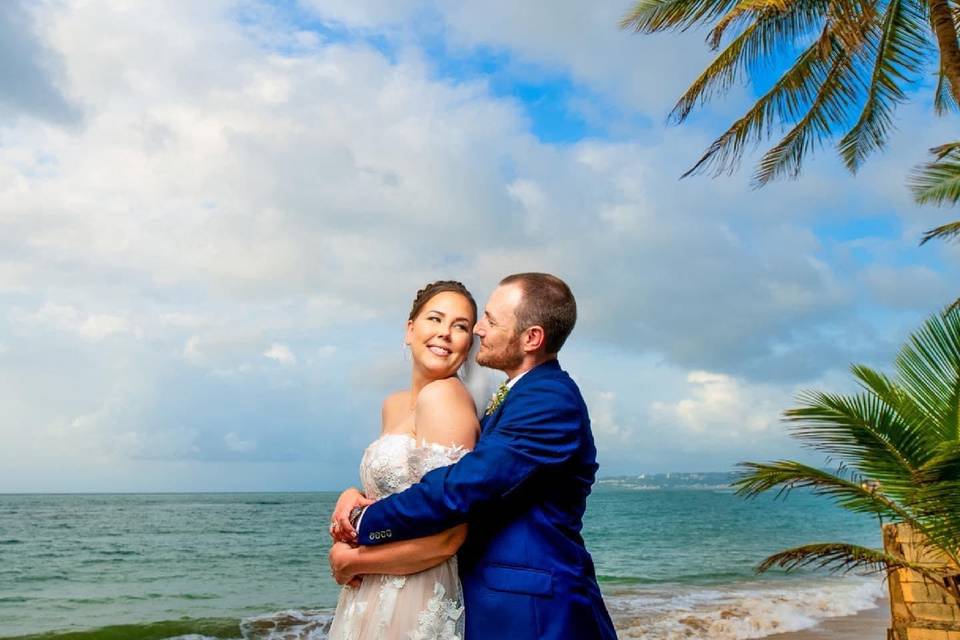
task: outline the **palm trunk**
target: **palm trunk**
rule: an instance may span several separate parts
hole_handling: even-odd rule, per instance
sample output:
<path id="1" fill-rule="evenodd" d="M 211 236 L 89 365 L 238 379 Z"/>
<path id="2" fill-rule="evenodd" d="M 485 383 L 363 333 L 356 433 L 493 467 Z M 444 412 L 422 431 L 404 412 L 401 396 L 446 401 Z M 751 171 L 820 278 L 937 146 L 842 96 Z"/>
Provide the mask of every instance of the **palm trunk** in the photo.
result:
<path id="1" fill-rule="evenodd" d="M 943 73 L 949 83 L 953 97 L 960 105 L 960 45 L 952 10 L 948 0 L 930 0 L 930 22 L 937 39 Z"/>

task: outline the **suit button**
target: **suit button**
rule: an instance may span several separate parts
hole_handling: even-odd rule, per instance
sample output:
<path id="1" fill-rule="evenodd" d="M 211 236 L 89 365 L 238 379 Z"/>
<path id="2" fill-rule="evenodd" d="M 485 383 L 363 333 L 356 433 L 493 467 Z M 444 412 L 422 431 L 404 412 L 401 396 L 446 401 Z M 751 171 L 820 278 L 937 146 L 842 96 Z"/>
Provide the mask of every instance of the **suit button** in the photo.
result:
<path id="1" fill-rule="evenodd" d="M 392 532 L 389 528 L 385 533 L 387 538 L 393 537 L 392 536 Z"/>

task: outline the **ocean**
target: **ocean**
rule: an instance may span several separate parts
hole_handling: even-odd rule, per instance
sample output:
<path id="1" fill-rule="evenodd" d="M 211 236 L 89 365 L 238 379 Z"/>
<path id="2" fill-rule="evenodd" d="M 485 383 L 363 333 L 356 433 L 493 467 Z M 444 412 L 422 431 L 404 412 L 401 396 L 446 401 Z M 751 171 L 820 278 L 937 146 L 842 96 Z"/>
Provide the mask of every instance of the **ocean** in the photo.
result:
<path id="1" fill-rule="evenodd" d="M 336 493 L 86 495 L 0 495 L 0 637 L 57 640 L 123 640 L 241 638 L 264 640 L 323 639 L 340 589 L 328 575 L 326 526 Z M 831 576 L 815 573 L 757 575 L 753 568 L 769 553 L 808 542 L 845 541 L 879 547 L 881 538 L 877 520 L 844 512 L 827 501 L 798 491 L 777 502 L 767 495 L 747 502 L 726 489 L 647 489 L 642 484 L 618 481 L 598 484 L 589 500 L 583 535 L 596 563 L 601 586 L 621 638 L 738 640 L 811 627 L 826 618 L 849 615 L 874 607 L 885 594 L 881 577 Z"/>

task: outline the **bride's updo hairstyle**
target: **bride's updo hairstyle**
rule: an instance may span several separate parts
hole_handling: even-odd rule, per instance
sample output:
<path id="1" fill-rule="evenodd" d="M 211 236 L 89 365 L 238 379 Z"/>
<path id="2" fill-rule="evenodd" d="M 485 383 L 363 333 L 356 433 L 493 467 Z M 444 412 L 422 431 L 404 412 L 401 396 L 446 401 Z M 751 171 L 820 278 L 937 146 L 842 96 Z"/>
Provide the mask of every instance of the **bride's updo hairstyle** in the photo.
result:
<path id="1" fill-rule="evenodd" d="M 466 287 L 460 281 L 446 280 L 441 280 L 429 284 L 418 291 L 413 303 L 411 311 L 408 319 L 412 321 L 418 316 L 427 302 L 437 294 L 445 292 L 454 292 L 463 296 L 468 300 L 473 312 L 473 321 L 476 322 L 477 318 L 477 305 L 472 295 Z"/>

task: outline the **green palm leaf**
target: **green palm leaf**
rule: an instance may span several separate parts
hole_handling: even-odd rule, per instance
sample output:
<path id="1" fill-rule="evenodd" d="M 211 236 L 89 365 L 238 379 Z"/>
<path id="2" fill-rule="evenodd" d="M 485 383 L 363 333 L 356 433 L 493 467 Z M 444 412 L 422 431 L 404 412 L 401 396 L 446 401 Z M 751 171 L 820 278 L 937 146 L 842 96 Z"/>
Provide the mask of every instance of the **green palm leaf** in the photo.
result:
<path id="1" fill-rule="evenodd" d="M 813 29 L 817 28 L 817 20 L 822 18 L 823 8 L 804 3 L 790 7 L 788 11 L 762 14 L 728 45 L 686 90 L 670 113 L 670 120 L 679 123 L 686 119 L 694 107 L 707 101 L 717 94 L 726 92 L 739 79 L 742 74 L 762 61 L 777 55 L 784 39 L 797 40 L 806 36 Z"/>
<path id="2" fill-rule="evenodd" d="M 836 573 L 848 573 L 852 571 L 859 571 L 867 573 L 878 573 L 901 568 L 915 571 L 931 582 L 943 588 L 944 592 L 956 599 L 956 593 L 943 587 L 943 578 L 953 572 L 945 565 L 941 568 L 911 562 L 883 551 L 846 543 L 815 543 L 782 551 L 765 559 L 757 568 L 758 573 L 765 572 L 777 566 L 789 572 L 808 567 L 823 569 Z"/>
<path id="3" fill-rule="evenodd" d="M 920 203 L 945 204 L 954 204 L 960 201 L 960 142 L 954 142 L 931 149 L 931 153 L 936 156 L 934 160 L 921 166 L 913 171 L 908 182 L 916 200 Z M 949 230 L 950 224 L 927 232 L 922 243 L 935 237 L 954 237 L 957 232 Z"/>
<path id="4" fill-rule="evenodd" d="M 914 84 L 918 79 L 917 73 L 929 51 L 922 16 L 918 15 L 915 4 L 907 0 L 890 0 L 879 33 L 874 67 L 867 94 L 860 116 L 853 128 L 840 140 L 839 149 L 848 169 L 856 171 L 870 152 L 880 149 L 884 146 L 892 123 L 892 117 L 895 106 L 906 98 L 903 86 Z"/>
<path id="5" fill-rule="evenodd" d="M 900 384 L 929 418 L 928 428 L 939 442 L 960 440 L 960 310 L 951 310 L 928 319 L 920 330 L 914 333 L 898 355 L 895 363 Z"/>
<path id="6" fill-rule="evenodd" d="M 820 88 L 829 76 L 833 66 L 840 54 L 829 32 L 825 31 L 818 40 L 808 47 L 798 58 L 794 65 L 752 107 L 723 134 L 713 142 L 693 167 L 683 174 L 684 178 L 715 164 L 717 174 L 734 170 L 747 145 L 758 142 L 764 138 L 774 121 L 793 121 L 799 118 L 816 98 Z"/>
<path id="7" fill-rule="evenodd" d="M 762 186 L 774 178 L 786 174 L 794 177 L 799 174 L 803 159 L 815 146 L 831 136 L 832 127 L 845 119 L 847 111 L 856 101 L 862 90 L 862 82 L 857 75 L 857 68 L 845 49 L 834 44 L 830 66 L 825 76 L 819 83 L 819 90 L 799 122 L 771 149 L 762 158 L 753 180 L 754 186 Z"/>
<path id="8" fill-rule="evenodd" d="M 652 33 L 658 31 L 672 29 L 682 30 L 690 27 L 701 21 L 708 20 L 721 15 L 727 11 L 734 5 L 736 0 L 640 0 L 623 18 L 620 24 L 622 28 L 631 29 L 639 33 Z"/>
<path id="9" fill-rule="evenodd" d="M 840 457 L 871 479 L 882 482 L 886 493 L 900 494 L 912 487 L 913 475 L 929 456 L 928 442 L 912 425 L 902 420 L 895 410 L 871 393 L 847 397 L 817 392 L 809 392 L 800 397 L 804 406 L 785 412 L 786 419 L 794 424 L 791 428 L 791 433 L 810 447 Z"/>
<path id="10" fill-rule="evenodd" d="M 960 221 L 955 221 L 935 228 L 925 232 L 921 241 L 921 245 L 932 239 L 954 240 L 960 237 Z"/>
<path id="11" fill-rule="evenodd" d="M 875 514 L 879 517 L 918 524 L 912 514 L 880 492 L 873 490 L 860 478 L 848 472 L 844 478 L 844 468 L 836 474 L 797 462 L 781 460 L 769 463 L 741 463 L 737 466 L 744 471 L 732 484 L 738 495 L 750 498 L 773 489 L 778 489 L 778 497 L 798 488 L 810 489 L 814 495 L 827 496 L 840 506 L 854 512 Z"/>
<path id="12" fill-rule="evenodd" d="M 937 86 L 934 95 L 934 108 L 937 115 L 943 115 L 960 110 L 956 100 L 950 90 L 950 86 L 941 66 L 938 76 Z"/>
<path id="13" fill-rule="evenodd" d="M 960 482 L 960 441 L 950 441 L 939 444 L 936 455 L 932 458 L 918 470 L 918 480 L 926 484 L 945 482 Z M 957 496 L 960 498 L 960 491 Z"/>

